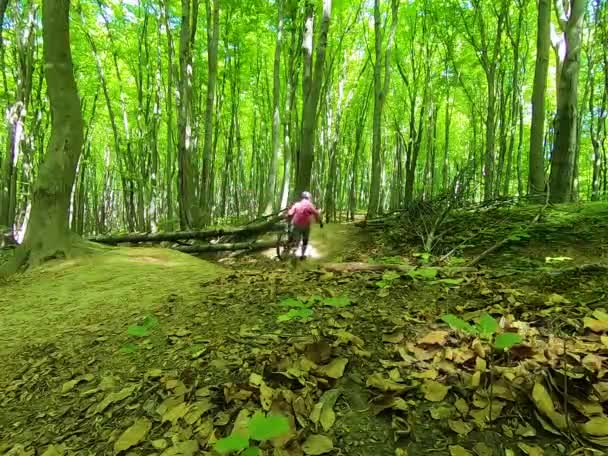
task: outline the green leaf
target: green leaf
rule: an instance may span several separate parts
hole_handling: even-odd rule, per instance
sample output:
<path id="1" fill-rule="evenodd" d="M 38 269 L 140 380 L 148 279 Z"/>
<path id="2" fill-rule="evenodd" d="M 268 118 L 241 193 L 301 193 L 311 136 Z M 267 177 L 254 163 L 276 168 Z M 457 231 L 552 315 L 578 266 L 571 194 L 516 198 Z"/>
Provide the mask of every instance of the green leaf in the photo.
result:
<path id="1" fill-rule="evenodd" d="M 451 328 L 455 330 L 459 330 L 469 334 L 477 334 L 477 329 L 466 322 L 460 318 L 452 314 L 446 314 L 441 317 L 442 321 L 448 324 Z"/>
<path id="2" fill-rule="evenodd" d="M 260 449 L 257 447 L 248 447 L 242 454 L 242 456 L 260 456 Z"/>
<path id="3" fill-rule="evenodd" d="M 300 300 L 293 298 L 288 298 L 279 302 L 279 305 L 290 308 L 306 308 L 309 306 Z"/>
<path id="4" fill-rule="evenodd" d="M 284 417 L 280 415 L 270 415 L 266 416 L 261 412 L 256 412 L 249 422 L 249 431 L 251 439 L 258 441 L 264 441 L 273 439 L 287 434 L 290 430 L 289 421 Z"/>
<path id="5" fill-rule="evenodd" d="M 408 272 L 409 276 L 415 279 L 433 279 L 437 276 L 438 272 L 438 268 L 428 267 L 420 267 L 422 268 L 415 269 Z"/>
<path id="6" fill-rule="evenodd" d="M 145 326 L 133 325 L 128 327 L 128 331 L 127 331 L 130 336 L 139 337 L 147 337 L 149 334 L 149 330 Z"/>
<path id="7" fill-rule="evenodd" d="M 239 435 L 234 434 L 219 440 L 214 444 L 214 448 L 218 453 L 222 454 L 226 454 L 243 450 L 249 447 L 249 439 L 246 438 Z"/>
<path id="8" fill-rule="evenodd" d="M 323 302 L 323 304 L 329 306 L 337 308 L 342 308 L 347 307 L 351 305 L 351 301 L 348 297 L 344 296 L 337 296 L 339 297 L 334 297 L 326 298 Z"/>
<path id="9" fill-rule="evenodd" d="M 442 283 L 449 285 L 458 285 L 464 282 L 464 279 L 462 278 L 446 278 L 444 279 L 440 279 L 439 282 Z"/>
<path id="10" fill-rule="evenodd" d="M 278 316 L 278 322 L 289 321 L 295 319 L 306 319 L 312 316 L 314 312 L 312 309 L 306 308 L 300 309 L 291 309 L 288 313 L 284 314 Z"/>
<path id="11" fill-rule="evenodd" d="M 384 272 L 382 277 L 384 282 L 385 281 L 389 282 L 400 278 L 401 276 L 402 275 L 395 271 L 387 271 L 385 272 Z"/>
<path id="12" fill-rule="evenodd" d="M 391 287 L 390 286 L 390 283 L 387 282 L 383 280 L 376 282 L 376 286 L 382 289 Z"/>
<path id="13" fill-rule="evenodd" d="M 124 353 L 131 354 L 137 351 L 138 350 L 138 346 L 136 344 L 132 343 L 128 343 L 121 347 L 120 351 Z"/>
<path id="14" fill-rule="evenodd" d="M 495 340 L 495 348 L 499 350 L 507 350 L 511 348 L 516 345 L 520 344 L 522 341 L 522 337 L 518 334 L 510 332 L 506 332 L 497 336 Z"/>
<path id="15" fill-rule="evenodd" d="M 143 321 L 142 326 L 148 329 L 155 328 L 158 324 L 158 320 L 153 316 L 146 316 Z"/>
<path id="16" fill-rule="evenodd" d="M 498 323 L 493 317 L 486 313 L 484 313 L 480 318 L 479 324 L 478 326 L 481 337 L 485 338 L 489 338 L 498 331 Z"/>

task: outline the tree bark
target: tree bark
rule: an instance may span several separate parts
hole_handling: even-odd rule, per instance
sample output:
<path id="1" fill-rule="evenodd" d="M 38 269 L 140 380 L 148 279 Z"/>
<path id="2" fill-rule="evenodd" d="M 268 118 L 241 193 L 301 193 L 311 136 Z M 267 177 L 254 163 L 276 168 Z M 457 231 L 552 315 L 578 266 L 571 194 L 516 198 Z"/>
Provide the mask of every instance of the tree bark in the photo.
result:
<path id="1" fill-rule="evenodd" d="M 328 33 L 331 16 L 332 0 L 323 0 L 323 6 L 322 17 L 319 35 L 319 41 L 316 47 L 316 53 L 313 66 L 314 5 L 310 4 L 307 7 L 307 13 L 305 25 L 305 32 L 302 46 L 304 58 L 303 97 L 301 138 L 301 147 L 298 159 L 298 169 L 296 183 L 296 192 L 299 193 L 310 189 L 314 153 L 314 145 L 316 136 L 317 114 L 318 102 L 323 79 Z"/>
<path id="2" fill-rule="evenodd" d="M 276 190 L 277 184 L 278 164 L 280 148 L 280 127 L 281 123 L 280 110 L 280 92 L 281 88 L 280 81 L 280 66 L 283 26 L 284 22 L 283 13 L 283 0 L 277 0 L 278 16 L 278 24 L 273 65 L 273 96 L 272 119 L 272 152 L 269 173 L 265 195 L 266 200 L 265 205 L 265 214 L 272 213 L 275 208 L 277 200 Z"/>
<path id="3" fill-rule="evenodd" d="M 374 0 L 374 7 L 375 58 L 374 71 L 374 105 L 373 120 L 372 143 L 372 165 L 370 187 L 369 193 L 368 218 L 373 218 L 381 208 L 380 203 L 381 176 L 382 172 L 381 145 L 382 114 L 389 87 L 390 77 L 390 58 L 398 20 L 398 14 L 399 0 L 391 0 L 392 20 L 389 35 L 386 45 L 385 54 L 383 58 L 382 41 L 383 43 L 380 4 L 380 0 Z M 384 75 L 383 72 L 383 61 L 384 63 Z"/>
<path id="4" fill-rule="evenodd" d="M 550 200 L 554 203 L 561 203 L 570 201 L 572 197 L 571 191 L 577 138 L 578 94 L 578 80 L 580 67 L 579 62 L 580 58 L 582 25 L 586 8 L 586 0 L 570 0 L 570 13 L 567 17 L 560 14 L 560 23 L 563 30 L 566 47 L 564 62 L 559 77 L 557 96 L 556 129 L 551 162 L 550 191 Z"/>
<path id="5" fill-rule="evenodd" d="M 532 98 L 532 114 L 530 138 L 528 192 L 533 198 L 545 192 L 544 159 L 544 152 L 543 148 L 545 119 L 545 100 L 547 77 L 549 61 L 551 13 L 551 0 L 538 0 L 538 7 L 536 61 Z"/>
<path id="6" fill-rule="evenodd" d="M 23 243 L 18 250 L 16 256 L 17 266 L 26 265 L 34 266 L 48 259 L 69 256 L 73 251 L 73 242 L 68 223 L 70 197 L 83 140 L 83 124 L 77 87 L 74 76 L 70 44 L 69 21 L 69 0 L 44 0 L 42 20 L 45 73 L 52 117 L 51 138 L 34 187 L 30 219 Z"/>
<path id="7" fill-rule="evenodd" d="M 206 98 L 204 132 L 202 177 L 199 194 L 200 202 L 202 209 L 202 224 L 205 225 L 210 222 L 213 197 L 211 190 L 212 188 L 212 169 L 214 165 L 213 156 L 213 134 L 216 86 L 218 73 L 217 69 L 219 34 L 219 24 L 220 0 L 206 0 L 207 24 L 207 55 L 208 61 L 207 94 Z"/>

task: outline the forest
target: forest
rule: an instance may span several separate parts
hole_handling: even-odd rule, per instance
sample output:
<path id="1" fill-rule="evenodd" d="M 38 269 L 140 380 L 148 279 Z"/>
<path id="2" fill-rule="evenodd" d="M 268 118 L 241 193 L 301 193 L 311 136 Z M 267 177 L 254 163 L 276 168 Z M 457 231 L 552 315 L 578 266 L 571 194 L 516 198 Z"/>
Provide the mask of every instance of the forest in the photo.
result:
<path id="1" fill-rule="evenodd" d="M 0 0 L 0 145 L 0 455 L 253 456 L 597 456 L 608 449 L 608 0 Z"/>
<path id="2" fill-rule="evenodd" d="M 454 179 L 468 178 L 467 201 L 549 194 L 552 202 L 604 199 L 608 185 L 606 131 L 608 76 L 608 13 L 606 1 L 532 1 L 528 0 L 474 1 L 301 2 L 293 0 L 259 1 L 78 1 L 70 5 L 70 43 L 83 129 L 69 205 L 69 227 L 78 234 L 184 229 L 251 218 L 283 208 L 302 190 L 310 190 L 329 220 L 346 220 L 363 213 L 371 216 L 401 207 L 416 199 L 430 200 L 448 191 Z M 6 115 L 0 138 L 2 143 L 0 224 L 8 238 L 23 240 L 33 202 L 33 189 L 51 139 L 51 111 L 45 78 L 41 4 L 35 0 L 2 0 L 0 6 L 2 77 L 0 96 Z"/>

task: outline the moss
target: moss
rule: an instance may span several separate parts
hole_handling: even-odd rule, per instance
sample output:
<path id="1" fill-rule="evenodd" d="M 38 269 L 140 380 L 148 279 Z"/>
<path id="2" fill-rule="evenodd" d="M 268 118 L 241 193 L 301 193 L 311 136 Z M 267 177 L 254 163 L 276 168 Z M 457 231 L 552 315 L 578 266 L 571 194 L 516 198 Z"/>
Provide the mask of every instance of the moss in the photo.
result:
<path id="1" fill-rule="evenodd" d="M 7 356 L 14 350 L 31 343 L 46 343 L 91 325 L 103 325 L 111 328 L 131 321 L 134 315 L 142 315 L 167 301 L 167 297 L 174 294 L 186 299 L 200 294 L 200 288 L 203 284 L 220 276 L 224 270 L 213 264 L 172 250 L 152 248 L 104 248 L 93 253 L 65 260 L 53 260 L 40 267 L 12 277 L 7 283 L 0 285 L 0 356 Z"/>

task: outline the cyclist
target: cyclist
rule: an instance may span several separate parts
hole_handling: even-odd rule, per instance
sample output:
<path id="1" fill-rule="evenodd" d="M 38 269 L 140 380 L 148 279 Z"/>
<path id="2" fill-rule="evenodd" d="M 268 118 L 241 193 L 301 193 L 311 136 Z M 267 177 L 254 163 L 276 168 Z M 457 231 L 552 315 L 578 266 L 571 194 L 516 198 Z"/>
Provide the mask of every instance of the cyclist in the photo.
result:
<path id="1" fill-rule="evenodd" d="M 287 218 L 291 226 L 289 237 L 289 244 L 296 242 L 298 245 L 301 239 L 302 243 L 302 252 L 301 259 L 306 259 L 305 255 L 309 240 L 310 230 L 311 225 L 315 220 L 320 223 L 321 229 L 323 226 L 321 216 L 319 211 L 311 201 L 311 194 L 307 191 L 302 192 L 300 200 L 291 206 L 287 214 Z"/>

